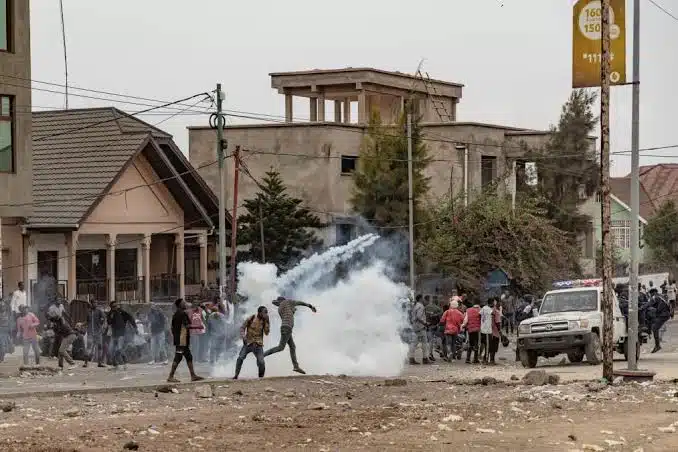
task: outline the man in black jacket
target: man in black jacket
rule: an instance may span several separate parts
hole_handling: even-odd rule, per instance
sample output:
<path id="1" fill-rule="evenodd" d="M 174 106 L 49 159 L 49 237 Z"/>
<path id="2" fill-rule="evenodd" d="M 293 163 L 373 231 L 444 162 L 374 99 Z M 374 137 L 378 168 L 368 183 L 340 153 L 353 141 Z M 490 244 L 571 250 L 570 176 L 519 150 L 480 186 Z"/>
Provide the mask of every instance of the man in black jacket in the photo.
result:
<path id="1" fill-rule="evenodd" d="M 669 302 L 659 294 L 655 288 L 651 293 L 652 293 L 649 303 L 649 308 L 654 308 L 654 312 L 652 324 L 652 330 L 655 342 L 655 346 L 651 353 L 655 353 L 661 350 L 661 344 L 660 331 L 662 327 L 671 315 L 671 308 Z"/>
<path id="2" fill-rule="evenodd" d="M 98 307 L 94 301 L 90 301 L 90 310 L 87 319 L 87 355 L 83 367 L 87 367 L 89 361 L 94 361 L 95 359 L 99 367 L 105 367 L 104 360 L 103 346 L 104 334 L 104 330 L 106 326 L 106 316 L 102 309 Z"/>
<path id="3" fill-rule="evenodd" d="M 120 364 L 126 367 L 126 357 L 124 352 L 125 342 L 125 336 L 126 328 L 128 324 L 137 332 L 136 321 L 132 315 L 120 308 L 116 301 L 110 303 L 110 310 L 107 316 L 107 321 L 108 325 L 111 330 L 112 348 L 111 354 L 114 367 L 117 369 Z"/>

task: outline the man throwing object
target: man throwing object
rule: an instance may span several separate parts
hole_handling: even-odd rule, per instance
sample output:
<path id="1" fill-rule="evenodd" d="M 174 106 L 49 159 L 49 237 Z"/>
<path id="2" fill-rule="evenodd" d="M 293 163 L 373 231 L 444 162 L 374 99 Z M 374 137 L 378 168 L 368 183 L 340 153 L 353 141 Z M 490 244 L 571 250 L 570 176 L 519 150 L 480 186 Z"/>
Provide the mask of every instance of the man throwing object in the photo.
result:
<path id="1" fill-rule="evenodd" d="M 296 347 L 293 338 L 292 333 L 294 325 L 294 316 L 297 306 L 303 306 L 311 309 L 314 313 L 318 310 L 312 305 L 299 301 L 291 300 L 284 297 L 279 297 L 272 303 L 279 308 L 277 309 L 281 318 L 281 332 L 280 341 L 278 345 L 266 351 L 263 356 L 268 356 L 279 352 L 285 349 L 287 344 L 289 347 L 291 360 L 293 365 L 293 370 L 298 373 L 305 374 L 305 371 L 299 367 L 296 355 Z"/>
<path id="2" fill-rule="evenodd" d="M 234 379 L 238 379 L 239 374 L 243 363 L 249 353 L 253 353 L 256 357 L 259 378 L 263 378 L 265 373 L 265 365 L 263 349 L 263 336 L 268 335 L 270 331 L 270 327 L 267 308 L 261 305 L 257 310 L 257 314 L 249 317 L 239 330 L 244 343 L 237 358 Z"/>

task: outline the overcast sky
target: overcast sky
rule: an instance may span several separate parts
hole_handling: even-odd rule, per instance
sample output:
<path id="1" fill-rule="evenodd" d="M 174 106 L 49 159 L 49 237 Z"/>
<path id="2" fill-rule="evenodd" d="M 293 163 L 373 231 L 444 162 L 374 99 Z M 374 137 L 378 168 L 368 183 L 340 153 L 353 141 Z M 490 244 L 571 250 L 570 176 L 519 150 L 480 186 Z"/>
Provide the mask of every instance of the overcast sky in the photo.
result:
<path id="1" fill-rule="evenodd" d="M 251 0 L 244 2 L 221 0 L 64 0 L 70 85 L 169 101 L 214 89 L 217 82 L 222 82 L 226 96 L 224 108 L 274 115 L 284 114 L 284 101 L 270 86 L 268 72 L 367 66 L 413 73 L 422 59 L 431 77 L 466 84 L 457 119 L 542 129 L 557 121 L 561 106 L 571 92 L 571 0 L 396 0 L 290 1 Z M 646 0 L 641 0 L 641 148 L 678 144 L 676 75 L 678 71 L 678 22 Z M 58 0 L 31 0 L 32 79 L 62 84 L 65 79 Z M 631 86 L 612 88 L 612 152 L 630 149 Z M 184 152 L 188 150 L 186 126 L 207 124 L 207 116 L 176 116 L 159 125 L 173 135 Z M 146 107 L 70 96 L 70 108 L 114 105 L 127 111 L 138 111 Z M 678 148 L 641 153 L 641 165 L 678 161 Z M 34 90 L 33 108 L 64 107 L 63 95 Z M 627 1 L 628 74 L 631 78 L 632 0 Z M 613 175 L 628 174 L 631 158 L 614 155 Z M 656 1 L 678 16 L 678 2 L 672 0 Z M 153 124 L 166 118 L 156 115 L 142 117 Z M 60 89 L 34 83 L 35 88 Z M 295 110 L 301 116 L 307 109 Z"/>

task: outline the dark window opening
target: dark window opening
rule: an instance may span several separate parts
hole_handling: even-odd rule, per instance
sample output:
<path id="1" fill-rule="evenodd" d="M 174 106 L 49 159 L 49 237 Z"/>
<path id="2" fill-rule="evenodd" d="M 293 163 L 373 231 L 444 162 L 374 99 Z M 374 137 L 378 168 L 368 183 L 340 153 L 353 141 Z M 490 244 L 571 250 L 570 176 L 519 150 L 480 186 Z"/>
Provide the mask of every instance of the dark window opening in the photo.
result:
<path id="1" fill-rule="evenodd" d="M 137 248 L 132 249 L 117 249 L 115 252 L 115 277 L 117 280 L 124 279 L 135 279 L 138 277 L 137 268 Z"/>
<path id="2" fill-rule="evenodd" d="M 51 277 L 58 281 L 58 251 L 38 251 L 37 254 L 38 274 L 38 278 L 41 279 L 47 277 Z"/>
<path id="3" fill-rule="evenodd" d="M 0 0 L 0 51 L 11 52 L 12 36 L 12 0 Z"/>
<path id="4" fill-rule="evenodd" d="M 13 143 L 14 127 L 13 108 L 14 98 L 11 96 L 0 95 L 0 172 L 5 172 L 10 173 L 14 171 L 14 148 Z"/>
<path id="5" fill-rule="evenodd" d="M 496 157 L 492 156 L 481 156 L 481 188 L 485 189 L 484 188 L 492 184 L 496 177 Z"/>
<path id="6" fill-rule="evenodd" d="M 87 280 L 102 280 L 107 278 L 107 268 L 106 249 L 99 249 L 97 250 L 78 250 L 76 253 L 76 280 L 80 281 Z"/>
<path id="7" fill-rule="evenodd" d="M 352 240 L 353 236 L 354 226 L 351 224 L 336 224 L 336 245 L 344 245 L 348 243 Z"/>
<path id="8" fill-rule="evenodd" d="M 341 174 L 350 174 L 355 172 L 358 158 L 357 156 L 341 155 Z"/>
<path id="9" fill-rule="evenodd" d="M 185 284 L 190 285 L 195 285 L 200 284 L 200 246 L 185 246 L 184 255 Z"/>

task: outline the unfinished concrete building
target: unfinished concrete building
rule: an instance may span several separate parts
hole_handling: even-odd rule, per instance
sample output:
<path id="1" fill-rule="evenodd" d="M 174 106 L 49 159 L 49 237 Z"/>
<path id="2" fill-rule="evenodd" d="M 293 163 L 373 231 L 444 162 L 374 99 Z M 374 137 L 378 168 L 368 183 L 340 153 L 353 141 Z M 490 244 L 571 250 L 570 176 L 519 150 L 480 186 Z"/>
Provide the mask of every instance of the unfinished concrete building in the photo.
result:
<path id="1" fill-rule="evenodd" d="M 271 73 L 271 86 L 284 97 L 284 118 L 255 124 L 227 126 L 224 134 L 230 149 L 240 145 L 247 165 L 255 178 L 260 179 L 271 168 L 277 169 L 292 193 L 302 199 L 332 225 L 322 232 L 327 244 L 343 243 L 355 236 L 355 230 L 350 201 L 353 174 L 359 161 L 361 147 L 371 113 L 378 111 L 383 124 L 395 124 L 408 104 L 421 118 L 422 130 L 432 161 L 427 171 L 431 179 L 430 199 L 468 194 L 469 199 L 501 175 L 511 174 L 513 160 L 522 155 L 524 146 L 542 148 L 548 139 L 550 132 L 474 122 L 458 121 L 457 107 L 462 98 L 463 84 L 430 79 L 426 76 L 418 76 L 369 68 L 346 68 L 341 69 Z M 216 131 L 209 127 L 189 127 L 189 153 L 191 163 L 198 168 L 215 160 Z M 240 177 L 239 200 L 251 198 L 258 190 L 254 182 L 246 177 Z M 216 192 L 218 187 L 218 168 L 213 164 L 200 172 Z M 308 98 L 308 111 L 295 112 L 295 97 Z M 234 159 L 228 159 L 226 164 L 227 178 L 232 181 Z M 226 186 L 228 204 L 232 204 L 233 187 Z M 584 250 L 586 256 L 595 254 L 593 250 Z M 504 189 L 515 186 L 510 179 Z"/>

